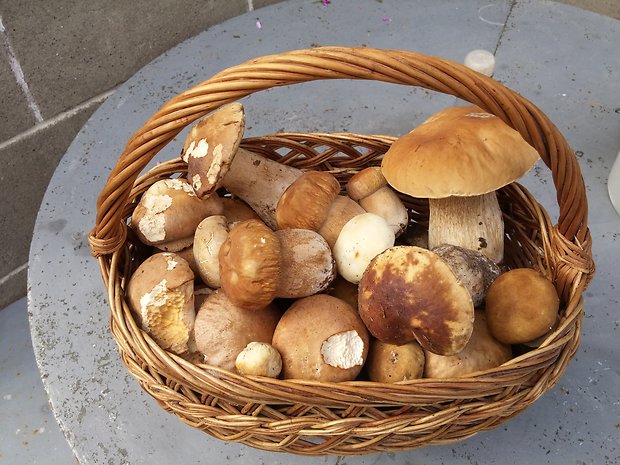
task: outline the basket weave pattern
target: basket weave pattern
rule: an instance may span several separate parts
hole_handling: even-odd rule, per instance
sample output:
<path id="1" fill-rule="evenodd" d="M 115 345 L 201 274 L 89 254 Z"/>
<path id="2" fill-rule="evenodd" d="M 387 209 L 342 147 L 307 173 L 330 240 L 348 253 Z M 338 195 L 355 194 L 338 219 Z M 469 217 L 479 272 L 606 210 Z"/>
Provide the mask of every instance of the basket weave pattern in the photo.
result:
<path id="1" fill-rule="evenodd" d="M 162 107 L 129 141 L 98 199 L 96 225 L 89 237 L 93 254 L 98 257 L 111 308 L 111 329 L 127 369 L 159 404 L 188 424 L 224 440 L 242 442 L 261 449 L 311 455 L 328 454 L 348 455 L 400 450 L 461 440 L 481 431 L 493 429 L 526 408 L 556 383 L 578 348 L 583 310 L 582 294 L 594 273 L 587 219 L 587 199 L 577 159 L 561 134 L 542 112 L 530 102 L 495 81 L 447 60 L 401 51 L 326 47 L 262 57 L 226 70 L 178 96 Z M 503 188 L 498 195 L 506 223 L 506 259 L 509 265 L 535 267 L 552 279 L 562 299 L 561 323 L 539 348 L 523 354 L 497 368 L 456 379 L 422 379 L 395 385 L 362 381 L 331 383 L 246 377 L 205 365 L 196 365 L 161 349 L 136 325 L 122 291 L 142 251 L 126 222 L 143 192 L 156 180 L 184 173 L 188 166 L 180 161 L 169 161 L 138 177 L 152 157 L 189 124 L 221 106 L 263 89 L 321 79 L 365 79 L 422 87 L 462 98 L 497 116 L 516 129 L 537 150 L 552 173 L 561 215 L 556 226 L 528 191 L 516 183 Z M 297 168 L 330 171 L 344 184 L 351 175 L 367 166 L 376 165 L 395 138 L 346 134 L 297 134 L 289 133 L 243 140 L 242 147 Z M 402 196 L 413 221 L 424 225 L 428 218 L 428 201 Z"/>

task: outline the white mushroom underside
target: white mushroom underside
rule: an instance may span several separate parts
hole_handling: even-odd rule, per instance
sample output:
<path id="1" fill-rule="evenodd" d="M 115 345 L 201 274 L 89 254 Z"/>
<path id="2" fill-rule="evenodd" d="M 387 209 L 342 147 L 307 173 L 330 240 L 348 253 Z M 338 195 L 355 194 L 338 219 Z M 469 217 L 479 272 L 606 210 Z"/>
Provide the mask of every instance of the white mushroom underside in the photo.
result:
<path id="1" fill-rule="evenodd" d="M 325 363 L 336 368 L 347 369 L 364 364 L 363 358 L 364 342 L 355 330 L 351 330 L 345 332 L 334 334 L 324 341 L 321 347 L 321 354 Z"/>
<path id="2" fill-rule="evenodd" d="M 172 197 L 165 195 L 154 195 L 146 193 L 143 199 L 143 204 L 146 211 L 144 215 L 140 220 L 138 226 L 143 235 L 148 241 L 153 242 L 163 241 L 166 235 L 165 230 L 165 217 L 164 213 L 172 204 Z"/>

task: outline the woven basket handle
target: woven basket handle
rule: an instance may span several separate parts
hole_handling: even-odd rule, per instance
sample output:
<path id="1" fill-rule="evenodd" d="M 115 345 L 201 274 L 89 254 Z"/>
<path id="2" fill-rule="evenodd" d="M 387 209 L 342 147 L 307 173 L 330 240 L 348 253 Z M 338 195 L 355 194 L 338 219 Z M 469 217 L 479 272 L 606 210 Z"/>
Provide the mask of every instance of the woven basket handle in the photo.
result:
<path id="1" fill-rule="evenodd" d="M 119 249 L 125 241 L 127 227 L 122 218 L 133 185 L 138 176 L 152 158 L 187 125 L 223 105 L 264 89 L 322 79 L 365 79 L 420 87 L 452 95 L 467 101 L 499 117 L 518 131 L 539 153 L 543 161 L 551 170 L 557 193 L 560 215 L 556 229 L 560 238 L 556 241 L 570 259 L 572 266 L 582 269 L 587 276 L 593 269 L 589 247 L 589 234 L 587 226 L 587 202 L 584 184 L 576 157 L 561 133 L 539 109 L 526 99 L 495 81 L 454 62 L 434 57 L 403 51 L 362 48 L 321 47 L 261 57 L 222 71 L 206 81 L 178 95 L 162 107 L 128 142 L 98 199 L 96 225 L 89 237 L 92 251 L 95 256 L 107 255 Z M 582 257 L 575 264 L 574 255 Z"/>

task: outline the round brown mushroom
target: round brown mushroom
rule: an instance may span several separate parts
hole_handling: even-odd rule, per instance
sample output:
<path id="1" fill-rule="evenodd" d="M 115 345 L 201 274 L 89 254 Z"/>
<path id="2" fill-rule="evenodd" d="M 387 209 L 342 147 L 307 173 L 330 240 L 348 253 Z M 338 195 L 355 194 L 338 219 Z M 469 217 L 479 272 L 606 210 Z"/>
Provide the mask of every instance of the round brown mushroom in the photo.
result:
<path id="1" fill-rule="evenodd" d="M 235 362 L 240 352 L 251 342 L 259 342 L 270 343 L 276 326 L 281 314 L 273 305 L 268 305 L 259 312 L 251 311 L 236 306 L 222 290 L 217 290 L 206 296 L 196 315 L 193 334 L 196 350 L 202 354 L 204 363 L 231 371 L 235 371 Z"/>
<path id="2" fill-rule="evenodd" d="M 424 376 L 428 378 L 451 378 L 463 376 L 479 371 L 491 369 L 499 366 L 512 358 L 511 346 L 497 341 L 491 334 L 488 328 L 486 314 L 481 310 L 476 310 L 473 333 L 465 348 L 457 354 L 449 356 L 441 356 L 428 351 L 425 352 L 426 359 Z"/>
<path id="3" fill-rule="evenodd" d="M 223 208 L 219 197 L 215 195 L 202 200 L 197 197 L 192 188 L 185 179 L 176 178 L 156 181 L 142 196 L 132 215 L 131 224 L 140 239 L 144 244 L 153 245 L 163 250 L 175 252 L 184 249 L 192 244 L 195 230 L 199 223 L 207 216 L 221 214 Z"/>
<path id="4" fill-rule="evenodd" d="M 508 126 L 501 119 L 474 106 L 448 108 L 434 115 L 418 127 L 394 142 L 382 160 L 382 173 L 393 188 L 414 197 L 429 199 L 429 248 L 445 243 L 480 251 L 497 263 L 503 260 L 504 238 L 503 219 L 495 191 L 521 177 L 530 170 L 539 157 L 535 149 L 526 142 L 517 131 Z"/>
<path id="5" fill-rule="evenodd" d="M 376 256 L 365 271 L 359 284 L 358 310 L 363 321 L 373 336 L 384 342 L 400 345 L 417 340 L 424 349 L 443 355 L 449 355 L 457 353 L 465 347 L 473 329 L 474 309 L 470 294 L 464 286 L 460 284 L 449 266 L 437 255 L 425 249 L 413 246 L 395 246 Z"/>
<path id="6" fill-rule="evenodd" d="M 188 351 L 188 343 L 194 324 L 195 311 L 194 306 L 194 275 L 186 261 L 176 254 L 164 252 L 153 255 L 147 259 L 138 267 L 129 280 L 127 287 L 127 301 L 138 324 L 161 348 L 178 354 L 182 354 Z"/>
<path id="7" fill-rule="evenodd" d="M 413 341 L 402 345 L 397 345 L 383 342 L 373 338 L 371 342 L 366 365 L 366 370 L 371 381 L 386 383 L 393 383 L 422 378 L 424 370 L 425 357 L 424 351 L 417 341 Z"/>
<path id="8" fill-rule="evenodd" d="M 213 215 L 202 220 L 196 229 L 194 236 L 192 251 L 198 273 L 199 276 L 206 285 L 212 288 L 220 288 L 219 253 L 221 246 L 228 236 L 229 230 L 228 222 L 226 217 L 222 215 Z"/>
<path id="9" fill-rule="evenodd" d="M 556 322 L 559 308 L 559 298 L 556 290 L 551 281 L 534 269 L 526 268 L 518 268 L 506 272 L 496 279 L 489 289 L 487 294 L 486 311 L 489 327 L 494 337 L 500 341 L 509 344 L 517 344 L 532 341 L 544 335 L 551 330 Z"/>
<path id="10" fill-rule="evenodd" d="M 299 379 L 337 382 L 353 380 L 359 375 L 368 354 L 369 336 L 366 328 L 354 308 L 338 298 L 324 294 L 319 294 L 297 300 L 283 315 L 274 332 L 272 344 L 281 354 L 283 363 L 282 377 L 286 379 Z"/>

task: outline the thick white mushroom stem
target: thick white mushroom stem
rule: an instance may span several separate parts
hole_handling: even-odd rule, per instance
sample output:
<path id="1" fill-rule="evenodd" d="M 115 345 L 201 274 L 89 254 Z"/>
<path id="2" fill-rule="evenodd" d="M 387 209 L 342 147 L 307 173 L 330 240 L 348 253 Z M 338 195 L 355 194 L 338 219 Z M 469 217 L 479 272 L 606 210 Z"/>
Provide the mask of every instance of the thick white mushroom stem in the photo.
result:
<path id="1" fill-rule="evenodd" d="M 227 173 L 220 182 L 220 186 L 225 188 L 231 193 L 243 200 L 252 208 L 269 227 L 276 230 L 275 209 L 281 196 L 285 191 L 303 172 L 296 168 L 284 165 L 244 149 L 239 148 Z"/>
<path id="2" fill-rule="evenodd" d="M 433 248 L 443 244 L 450 244 L 481 252 L 496 263 L 500 263 L 503 259 L 504 243 L 504 227 L 502 215 L 495 191 L 487 194 L 468 197 L 453 196 L 441 199 L 429 199 L 430 208 L 429 217 L 429 248 Z"/>

